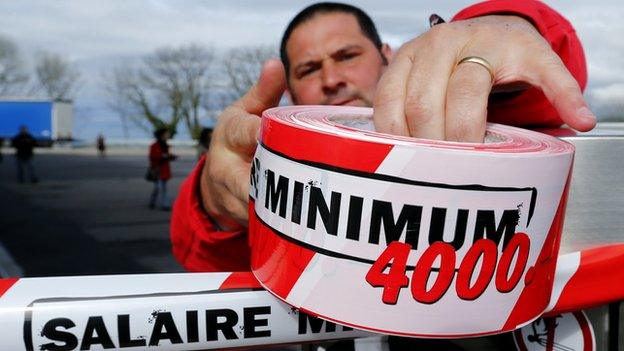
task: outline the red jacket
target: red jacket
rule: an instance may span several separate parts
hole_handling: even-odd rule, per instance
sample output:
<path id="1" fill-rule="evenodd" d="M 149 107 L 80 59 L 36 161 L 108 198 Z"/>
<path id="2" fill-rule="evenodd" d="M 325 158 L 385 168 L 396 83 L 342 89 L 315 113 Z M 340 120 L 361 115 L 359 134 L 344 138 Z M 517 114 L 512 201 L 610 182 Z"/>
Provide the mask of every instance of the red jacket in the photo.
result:
<path id="1" fill-rule="evenodd" d="M 158 169 L 159 173 L 159 180 L 169 180 L 171 177 L 171 172 L 170 161 L 171 159 L 169 155 L 168 150 L 164 150 L 157 140 L 150 147 L 149 157 L 150 163 L 150 167 Z"/>
<path id="2" fill-rule="evenodd" d="M 250 250 L 247 241 L 247 234 L 245 230 L 226 232 L 217 230 L 203 209 L 201 205 L 199 179 L 205 159 L 202 159 L 183 184 L 174 207 L 171 226 L 171 236 L 174 256 L 188 271 L 249 271 Z M 580 84 L 584 89 L 587 79 L 586 64 L 582 47 L 571 24 L 559 14 L 541 2 L 535 1 L 493 0 L 471 6 L 458 13 L 452 20 L 458 20 L 493 14 L 510 14 L 522 16 L 531 22 L 548 42 Z M 511 98 L 491 100 L 488 106 L 488 121 L 524 126 L 560 126 L 562 122 L 555 110 L 538 88 L 531 88 Z"/>

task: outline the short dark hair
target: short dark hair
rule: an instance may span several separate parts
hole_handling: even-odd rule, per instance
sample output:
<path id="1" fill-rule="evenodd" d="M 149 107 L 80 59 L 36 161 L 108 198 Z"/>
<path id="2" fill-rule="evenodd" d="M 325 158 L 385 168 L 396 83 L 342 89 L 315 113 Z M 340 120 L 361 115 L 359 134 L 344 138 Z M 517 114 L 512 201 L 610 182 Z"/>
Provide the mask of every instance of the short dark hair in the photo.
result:
<path id="1" fill-rule="evenodd" d="M 153 134 L 156 139 L 161 140 L 161 139 L 165 133 L 169 132 L 169 129 L 165 127 L 160 127 L 156 129 Z"/>
<path id="2" fill-rule="evenodd" d="M 285 68 L 287 77 L 289 76 L 290 61 L 287 54 L 286 45 L 293 31 L 302 23 L 313 18 L 318 14 L 337 13 L 344 13 L 353 15 L 357 20 L 361 30 L 364 35 L 371 40 L 380 53 L 385 62 L 386 58 L 381 51 L 383 45 L 373 21 L 364 11 L 357 7 L 348 4 L 329 2 L 320 2 L 306 7 L 295 16 L 288 25 L 282 37 L 280 48 L 280 56 Z"/>
<path id="3" fill-rule="evenodd" d="M 209 127 L 205 127 L 203 128 L 202 128 L 198 139 L 198 143 L 206 147 L 208 147 L 209 144 L 212 136 L 213 130 L 213 128 Z"/>

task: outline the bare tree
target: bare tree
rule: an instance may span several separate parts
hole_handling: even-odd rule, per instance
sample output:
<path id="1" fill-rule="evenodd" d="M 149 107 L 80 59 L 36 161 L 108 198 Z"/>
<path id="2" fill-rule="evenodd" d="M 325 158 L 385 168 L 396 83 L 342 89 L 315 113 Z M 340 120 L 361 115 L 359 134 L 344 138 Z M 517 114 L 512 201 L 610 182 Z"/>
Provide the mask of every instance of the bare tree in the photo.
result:
<path id="1" fill-rule="evenodd" d="M 230 103 L 244 95 L 258 79 L 263 63 L 267 60 L 273 57 L 277 57 L 277 49 L 272 46 L 249 46 L 230 49 L 224 56 L 223 61 L 226 78 L 225 83 L 227 92 L 226 96 Z"/>
<path id="2" fill-rule="evenodd" d="M 16 94 L 22 90 L 29 79 L 29 77 L 24 68 L 23 61 L 18 49 L 16 45 L 8 38 L 0 36 L 0 95 Z"/>
<path id="3" fill-rule="evenodd" d="M 146 93 L 140 83 L 136 69 L 130 66 L 123 65 L 119 65 L 112 70 L 109 74 L 104 74 L 105 89 L 108 94 L 108 106 L 114 111 L 118 113 L 121 118 L 124 129 L 124 133 L 127 137 L 127 121 L 131 121 L 141 129 L 148 133 L 156 129 L 163 127 L 167 127 L 167 122 L 156 117 L 152 111 Z M 169 129 L 175 129 L 176 121 L 174 121 L 173 128 L 169 127 Z"/>
<path id="4" fill-rule="evenodd" d="M 66 100 L 71 98 L 77 86 L 80 76 L 79 71 L 67 60 L 57 54 L 46 52 L 37 54 L 35 66 L 35 74 L 37 80 L 35 90 L 43 92 L 47 97 L 56 100 Z"/>
<path id="5" fill-rule="evenodd" d="M 201 119 L 212 117 L 211 111 L 207 110 L 209 97 L 211 72 L 210 68 L 214 59 L 214 49 L 193 45 L 187 45 L 176 48 L 164 48 L 158 49 L 153 53 L 144 57 L 140 65 L 131 66 L 125 65 L 116 67 L 106 79 L 106 87 L 109 97 L 109 105 L 124 118 L 132 121 L 144 130 L 149 131 L 159 128 L 167 128 L 174 134 L 180 121 L 184 121 L 191 136 L 197 138 L 201 130 Z"/>

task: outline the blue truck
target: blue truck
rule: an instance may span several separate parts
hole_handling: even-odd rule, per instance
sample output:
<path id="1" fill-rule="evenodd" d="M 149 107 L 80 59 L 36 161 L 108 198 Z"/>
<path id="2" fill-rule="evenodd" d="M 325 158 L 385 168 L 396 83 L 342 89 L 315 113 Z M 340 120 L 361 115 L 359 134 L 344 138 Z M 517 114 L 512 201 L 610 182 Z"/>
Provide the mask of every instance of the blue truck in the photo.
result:
<path id="1" fill-rule="evenodd" d="M 18 133 L 20 126 L 26 126 L 33 137 L 37 139 L 40 144 L 50 144 L 55 141 L 72 140 L 73 116 L 73 104 L 69 101 L 60 101 L 29 99 L 0 99 L 0 138 L 6 139 L 10 139 Z"/>

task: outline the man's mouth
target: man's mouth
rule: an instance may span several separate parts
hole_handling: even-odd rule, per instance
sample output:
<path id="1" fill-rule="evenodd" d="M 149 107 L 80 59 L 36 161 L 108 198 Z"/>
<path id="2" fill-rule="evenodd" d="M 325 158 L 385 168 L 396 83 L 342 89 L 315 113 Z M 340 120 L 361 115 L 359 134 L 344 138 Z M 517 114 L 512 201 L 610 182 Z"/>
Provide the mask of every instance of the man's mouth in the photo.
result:
<path id="1" fill-rule="evenodd" d="M 355 103 L 357 99 L 355 98 L 349 98 L 345 99 L 342 99 L 338 100 L 330 101 L 330 105 L 340 106 L 349 105 Z"/>

